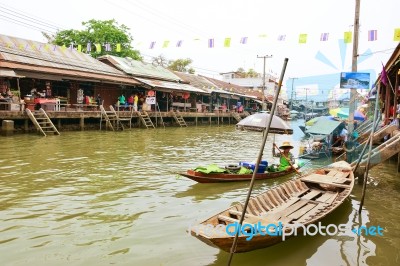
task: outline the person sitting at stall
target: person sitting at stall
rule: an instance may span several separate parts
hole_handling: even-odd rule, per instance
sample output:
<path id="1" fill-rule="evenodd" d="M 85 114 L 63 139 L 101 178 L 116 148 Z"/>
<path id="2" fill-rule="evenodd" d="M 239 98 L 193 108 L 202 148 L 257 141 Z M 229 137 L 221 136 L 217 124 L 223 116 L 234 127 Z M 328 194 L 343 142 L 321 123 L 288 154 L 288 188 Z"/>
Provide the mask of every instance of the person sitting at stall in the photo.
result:
<path id="1" fill-rule="evenodd" d="M 280 153 L 279 152 L 280 158 L 280 163 L 278 169 L 278 171 L 284 171 L 289 169 L 293 167 L 296 167 L 294 157 L 292 153 L 289 151 L 294 148 L 293 147 L 290 143 L 291 142 L 283 142 L 283 144 L 279 147 Z M 276 145 L 274 142 L 274 150 Z"/>

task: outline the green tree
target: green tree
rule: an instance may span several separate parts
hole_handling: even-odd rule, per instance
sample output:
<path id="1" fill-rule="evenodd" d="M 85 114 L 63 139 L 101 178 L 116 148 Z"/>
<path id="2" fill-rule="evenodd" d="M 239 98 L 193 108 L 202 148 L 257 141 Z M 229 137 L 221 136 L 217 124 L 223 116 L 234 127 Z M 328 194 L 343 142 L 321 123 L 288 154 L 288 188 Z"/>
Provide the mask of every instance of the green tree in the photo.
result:
<path id="1" fill-rule="evenodd" d="M 134 50 L 131 44 L 133 39 L 129 32 L 130 29 L 124 25 L 119 25 L 114 19 L 101 21 L 92 19 L 86 22 L 82 22 L 82 25 L 86 28 L 83 30 L 74 30 L 74 29 L 59 31 L 54 35 L 42 34 L 47 38 L 48 42 L 54 44 L 62 46 L 68 46 L 72 44 L 76 47 L 78 44 L 82 45 L 82 52 L 90 53 L 94 58 L 107 54 L 123 57 L 130 57 L 136 60 L 142 60 L 139 50 Z M 111 45 L 111 51 L 106 51 L 105 47 L 106 43 Z M 101 44 L 101 52 L 96 51 L 96 44 Z M 86 47 L 89 42 L 91 44 L 91 51 L 89 52 Z M 121 44 L 121 51 L 117 52 L 117 44 Z"/>
<path id="2" fill-rule="evenodd" d="M 174 60 L 169 61 L 169 63 L 168 68 L 171 70 L 185 73 L 190 71 L 194 73 L 194 69 L 192 68 L 188 69 L 189 66 L 192 62 L 192 60 L 188 58 L 184 59 L 180 59 Z"/>
<path id="3" fill-rule="evenodd" d="M 255 78 L 255 77 L 259 77 L 259 74 L 253 69 L 251 68 L 247 71 L 246 76 L 246 77 Z"/>
<path id="4" fill-rule="evenodd" d="M 155 65 L 161 66 L 163 67 L 167 67 L 168 61 L 163 55 L 159 55 L 159 56 L 153 58 L 152 60 L 152 64 Z"/>

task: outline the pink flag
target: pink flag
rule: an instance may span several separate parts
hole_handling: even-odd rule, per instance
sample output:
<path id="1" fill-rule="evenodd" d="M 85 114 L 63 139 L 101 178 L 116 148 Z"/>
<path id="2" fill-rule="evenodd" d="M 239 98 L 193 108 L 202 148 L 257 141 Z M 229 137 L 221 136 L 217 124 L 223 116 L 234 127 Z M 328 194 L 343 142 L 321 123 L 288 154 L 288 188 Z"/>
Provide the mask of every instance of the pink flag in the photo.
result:
<path id="1" fill-rule="evenodd" d="M 208 42 L 208 46 L 209 48 L 213 48 L 214 46 L 214 39 L 209 39 Z"/>
<path id="2" fill-rule="evenodd" d="M 386 87 L 388 83 L 388 80 L 387 73 L 383 64 L 382 62 L 382 68 L 383 66 L 381 74 L 381 81 Z"/>
<path id="3" fill-rule="evenodd" d="M 328 41 L 329 33 L 321 33 L 320 40 L 321 41 Z"/>
<path id="4" fill-rule="evenodd" d="M 286 35 L 278 35 L 278 41 L 285 41 Z"/>
<path id="5" fill-rule="evenodd" d="M 377 39 L 377 30 L 369 30 L 368 33 L 368 41 L 376 41 Z"/>

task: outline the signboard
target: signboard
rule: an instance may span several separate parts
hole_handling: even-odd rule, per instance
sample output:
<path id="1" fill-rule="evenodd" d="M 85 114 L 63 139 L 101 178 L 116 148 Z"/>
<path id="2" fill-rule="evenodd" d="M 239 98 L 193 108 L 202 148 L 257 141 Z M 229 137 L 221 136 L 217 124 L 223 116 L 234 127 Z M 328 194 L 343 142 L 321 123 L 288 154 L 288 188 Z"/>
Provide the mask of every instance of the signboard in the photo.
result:
<path id="1" fill-rule="evenodd" d="M 146 100 L 146 104 L 150 104 L 151 105 L 156 103 L 156 97 L 147 97 Z"/>
<path id="2" fill-rule="evenodd" d="M 369 73 L 349 72 L 341 72 L 340 77 L 340 88 L 347 89 L 369 89 L 370 87 L 370 75 Z"/>

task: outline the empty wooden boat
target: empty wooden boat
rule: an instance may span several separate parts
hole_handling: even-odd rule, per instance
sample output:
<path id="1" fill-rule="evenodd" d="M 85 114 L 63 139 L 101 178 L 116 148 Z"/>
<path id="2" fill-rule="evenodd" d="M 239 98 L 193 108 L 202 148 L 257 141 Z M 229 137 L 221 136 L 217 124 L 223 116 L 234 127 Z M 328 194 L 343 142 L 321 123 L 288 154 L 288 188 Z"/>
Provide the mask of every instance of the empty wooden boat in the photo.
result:
<path id="1" fill-rule="evenodd" d="M 287 234 L 297 224 L 297 235 L 301 235 L 304 229 L 308 225 L 316 223 L 339 207 L 352 191 L 354 183 L 354 176 L 350 164 L 344 161 L 340 161 L 316 170 L 309 174 L 283 183 L 251 198 L 248 205 L 242 225 L 239 224 L 244 204 L 238 203 L 196 225 L 189 228 L 191 234 L 207 244 L 229 252 L 235 237 L 234 231 L 242 228 L 242 233 L 238 237 L 237 246 L 235 252 L 245 252 L 270 246 L 282 242 L 282 235 L 277 235 L 281 229 L 281 234 Z"/>

